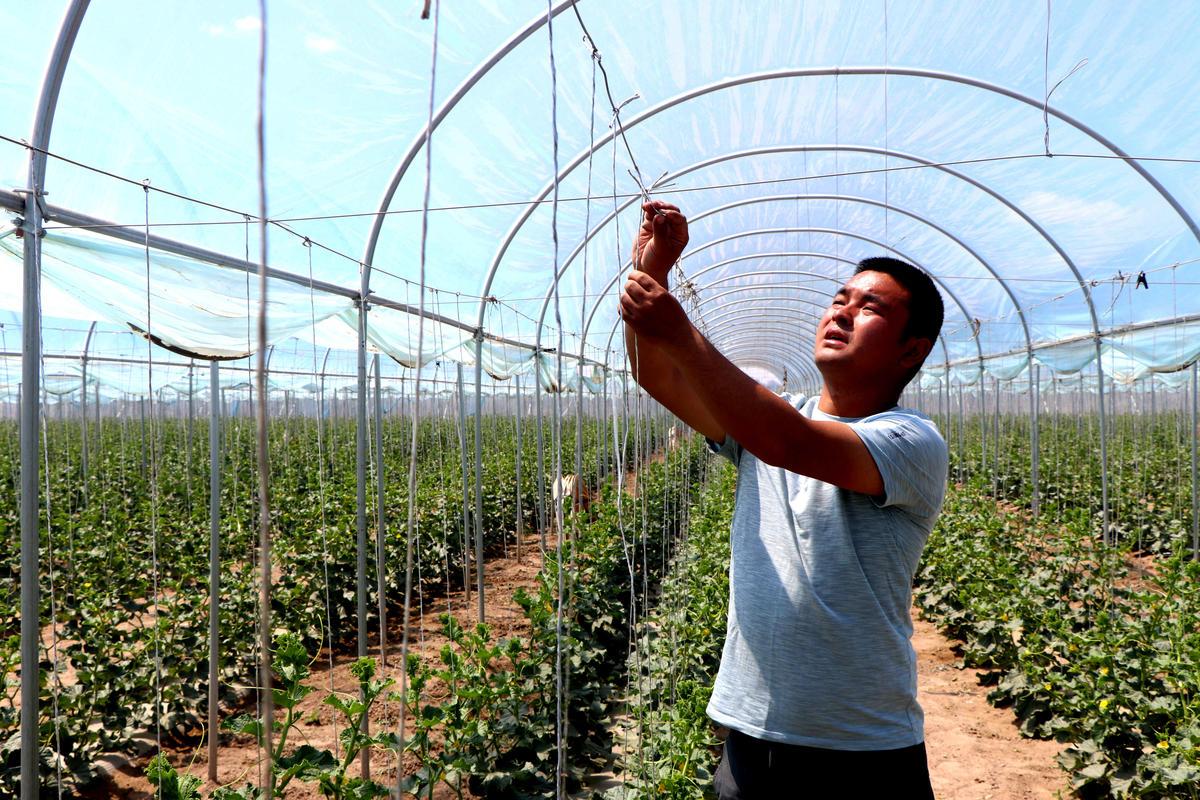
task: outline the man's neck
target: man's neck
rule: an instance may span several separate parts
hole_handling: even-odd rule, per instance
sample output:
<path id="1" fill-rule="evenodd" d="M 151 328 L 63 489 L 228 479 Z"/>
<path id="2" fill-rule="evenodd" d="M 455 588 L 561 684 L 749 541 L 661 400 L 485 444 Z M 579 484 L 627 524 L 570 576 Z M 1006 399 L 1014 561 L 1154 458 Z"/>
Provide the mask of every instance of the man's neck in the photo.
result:
<path id="1" fill-rule="evenodd" d="M 822 386 L 818 407 L 820 411 L 831 416 L 854 418 L 862 418 L 888 410 L 896 405 L 898 397 L 889 391 L 886 396 L 881 393 L 872 393 L 858 384 L 854 388 L 840 387 L 826 381 Z"/>

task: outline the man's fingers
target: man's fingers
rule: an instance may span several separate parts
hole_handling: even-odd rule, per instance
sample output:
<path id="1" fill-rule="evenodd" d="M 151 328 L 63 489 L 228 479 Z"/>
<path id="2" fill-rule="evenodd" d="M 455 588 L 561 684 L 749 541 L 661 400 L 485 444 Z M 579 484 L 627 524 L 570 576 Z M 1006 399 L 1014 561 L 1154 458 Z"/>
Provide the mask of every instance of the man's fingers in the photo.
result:
<path id="1" fill-rule="evenodd" d="M 659 285 L 657 280 L 646 272 L 635 269 L 630 271 L 627 280 L 627 286 L 631 283 L 638 285 L 638 287 L 647 290 L 652 289 Z"/>
<path id="2" fill-rule="evenodd" d="M 663 201 L 657 201 L 644 202 L 641 206 L 643 210 L 653 214 L 656 210 L 666 212 L 672 211 L 676 212 L 680 211 L 679 207 L 673 204 Z"/>
<path id="3" fill-rule="evenodd" d="M 637 309 L 637 305 L 627 294 L 623 294 L 620 299 L 619 304 L 621 318 L 627 320 L 631 320 L 634 316 Z"/>
<path id="4" fill-rule="evenodd" d="M 625 285 L 623 294 L 635 301 L 641 301 L 647 297 L 648 293 L 647 289 L 637 282 L 631 279 Z"/>

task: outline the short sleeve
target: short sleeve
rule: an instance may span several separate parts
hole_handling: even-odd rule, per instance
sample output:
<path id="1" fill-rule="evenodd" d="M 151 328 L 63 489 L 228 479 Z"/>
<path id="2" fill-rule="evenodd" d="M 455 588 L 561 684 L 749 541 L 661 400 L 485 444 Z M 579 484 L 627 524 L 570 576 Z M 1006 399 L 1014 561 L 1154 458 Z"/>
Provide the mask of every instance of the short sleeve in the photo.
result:
<path id="1" fill-rule="evenodd" d="M 930 419 L 918 414 L 907 412 L 888 412 L 850 423 L 873 457 L 884 483 L 884 496 L 875 500 L 880 507 L 896 506 L 917 517 L 932 520 L 940 511 L 945 494 L 948 474 L 948 451 L 944 440 Z"/>
<path id="2" fill-rule="evenodd" d="M 719 443 L 707 438 L 705 440 L 707 445 L 711 451 L 730 460 L 735 466 L 739 463 L 743 449 L 741 445 L 734 440 L 731 436 L 727 435 L 723 443 Z"/>

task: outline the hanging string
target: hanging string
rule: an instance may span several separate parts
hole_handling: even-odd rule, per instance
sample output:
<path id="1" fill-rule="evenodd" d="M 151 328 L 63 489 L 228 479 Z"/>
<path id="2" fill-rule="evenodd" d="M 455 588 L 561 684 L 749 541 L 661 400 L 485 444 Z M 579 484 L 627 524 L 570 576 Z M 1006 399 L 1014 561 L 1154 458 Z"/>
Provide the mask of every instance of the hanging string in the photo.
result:
<path id="1" fill-rule="evenodd" d="M 1047 0 L 1046 7 L 1045 45 L 1044 52 L 1044 92 L 1043 109 L 1044 137 L 1044 157 L 1054 157 L 1050 147 L 1049 104 L 1049 99 L 1059 86 L 1088 63 L 1088 59 L 1084 58 L 1077 62 L 1068 73 L 1050 88 L 1048 78 L 1048 69 L 1051 28 L 1051 20 L 1052 0 Z"/>
<path id="2" fill-rule="evenodd" d="M 889 165 L 890 158 L 886 153 L 889 149 L 889 91 L 888 70 L 890 54 L 889 46 L 888 11 L 888 0 L 883 0 L 884 50 L 883 92 L 884 108 L 884 157 L 885 167 Z M 885 168 L 884 172 L 885 195 L 884 218 L 884 242 L 890 246 L 891 242 L 889 233 L 890 211 L 890 202 L 889 181 L 890 171 Z"/>
<path id="3" fill-rule="evenodd" d="M 602 56 L 588 30 L 579 11 L 578 4 L 573 4 L 572 9 L 583 32 L 586 43 L 591 47 L 593 63 L 600 70 L 605 88 L 606 94 L 613 113 L 615 129 L 624 145 L 632 167 L 630 174 L 638 186 L 639 192 L 646 202 L 650 202 L 650 197 L 647 191 L 643 177 L 632 151 L 620 120 L 620 110 L 629 100 L 619 105 L 614 101 L 607 72 L 602 61 Z M 558 205 L 557 188 L 553 204 Z M 553 73 L 553 55 L 551 55 L 551 68 Z M 636 93 L 630 100 L 640 97 Z"/>
<path id="4" fill-rule="evenodd" d="M 564 390 L 562 361 L 563 339 L 561 309 L 558 293 L 558 224 L 559 164 L 557 114 L 557 78 L 553 32 L 553 0 L 547 0 L 547 23 L 550 75 L 553 193 L 551 207 L 551 224 L 554 314 L 557 332 L 556 365 L 556 384 L 553 401 L 554 412 L 552 428 L 555 486 L 559 488 L 554 505 L 557 587 L 555 616 L 556 622 L 555 668 L 556 684 L 555 738 L 556 744 L 555 789 L 556 800 L 562 800 L 565 794 L 566 746 L 566 716 L 564 706 L 564 602 L 566 590 L 563 557 L 563 539 L 564 535 L 563 500 L 561 399 Z"/>
<path id="5" fill-rule="evenodd" d="M 54 530 L 51 503 L 51 492 L 47 413 L 45 395 L 43 391 L 40 418 L 42 446 L 46 461 L 43 469 L 45 485 L 44 490 L 48 549 L 47 553 L 50 596 L 51 628 L 52 711 L 56 754 L 62 754 L 60 711 L 61 674 L 58 627 Z M 55 773 L 58 800 L 62 800 L 64 783 L 62 773 L 63 758 L 55 757 Z M 46 375 L 43 332 L 39 328 L 39 345 L 38 349 L 41 374 Z M 41 238 L 34 234 L 33 239 L 38 250 L 36 263 L 41 264 Z M 42 302 L 40 292 L 38 298 L 38 319 L 42 318 Z M 19 480 L 14 477 L 13 485 L 19 485 Z"/>
<path id="6" fill-rule="evenodd" d="M 424 338 L 426 261 L 428 237 L 428 212 L 432 179 L 432 141 L 440 13 L 440 0 L 434 0 L 428 112 L 424 146 L 425 154 L 425 177 L 422 204 L 421 232 L 418 258 L 419 278 L 417 347 L 414 362 L 414 394 L 415 400 L 412 421 L 408 480 L 404 600 L 401 657 L 400 697 L 406 698 L 408 683 L 408 659 L 410 632 L 410 613 L 412 598 L 413 555 L 416 518 L 416 479 L 420 412 L 421 364 Z M 402 699 L 398 720 L 398 741 L 396 779 L 397 796 L 402 796 L 401 786 L 403 777 L 402 758 L 405 747 L 406 702 Z"/>
<path id="7" fill-rule="evenodd" d="M 150 204 L 149 178 L 143 184 L 145 221 L 144 234 L 144 246 L 146 289 L 147 392 L 149 401 L 150 448 L 149 469 L 149 478 L 151 489 L 150 518 L 153 602 L 154 610 L 153 618 L 154 630 L 152 639 L 154 652 L 155 684 L 154 726 L 157 752 L 162 753 L 161 730 L 162 700 L 162 664 L 160 642 L 160 609 L 157 522 L 158 489 L 157 476 L 157 444 L 155 434 L 155 414 L 153 368 L 151 265 L 149 235 Z"/>
<path id="8" fill-rule="evenodd" d="M 626 620 L 627 664 L 627 684 L 630 692 L 635 691 L 635 676 L 640 671 L 635 664 L 637 604 L 635 567 L 635 547 L 630 544 L 624 505 L 626 474 L 626 452 L 629 428 L 626 423 L 623 433 L 621 422 L 627 422 L 629 386 L 622 381 L 624 390 L 621 394 L 619 409 L 617 393 L 613 393 L 612 424 L 615 465 L 616 504 L 618 528 L 629 579 L 629 613 Z M 615 140 L 612 145 L 611 182 L 614 217 L 619 212 L 619 196 L 617 190 L 617 148 Z M 619 225 L 614 225 L 615 250 L 619 260 L 622 249 Z M 624 732 L 624 751 L 630 751 L 630 727 L 625 727 Z M 618 281 L 613 284 L 615 299 L 619 299 L 621 288 Z M 612 123 L 614 129 L 619 123 L 615 116 Z M 635 364 L 637 356 L 635 335 Z"/>
<path id="9" fill-rule="evenodd" d="M 583 373 L 585 368 L 584 341 L 580 339 L 577 350 L 579 356 L 577 364 L 578 383 L 577 388 L 576 435 L 575 461 L 576 491 L 583 492 L 582 453 L 583 449 L 584 385 Z M 599 62 L 599 54 L 593 45 L 591 80 L 591 100 L 589 114 L 589 146 L 587 162 L 586 195 L 590 198 L 592 193 L 593 171 L 593 164 L 595 149 L 595 136 L 597 73 Z M 580 320 L 585 319 L 587 310 L 589 261 L 588 254 L 589 248 L 586 242 L 583 247 L 582 288 L 580 307 Z M 575 542 L 578 537 L 578 527 L 577 515 L 573 515 L 572 560 L 572 568 L 574 569 Z M 585 207 L 585 231 L 590 231 L 591 205 L 590 200 Z"/>
<path id="10" fill-rule="evenodd" d="M 446 487 L 446 456 L 450 451 L 449 444 L 443 436 L 446 426 L 450 419 L 450 407 L 444 406 L 441 417 L 433 431 L 438 449 L 439 490 L 443 497 L 450 497 Z M 448 516 L 441 513 L 443 541 L 442 545 L 447 613 L 453 614 L 453 597 L 451 587 L 451 571 L 450 558 L 451 548 Z M 424 640 L 423 593 L 418 583 L 418 601 L 420 608 L 419 618 L 421 625 L 419 636 L 423 646 Z M 437 329 L 437 352 L 445 353 L 444 329 L 439 325 Z M 433 384 L 436 391 L 442 366 L 442 359 L 435 361 Z M 434 300 L 436 313 L 441 314 L 441 300 L 436 294 Z M 414 393 L 415 403 L 419 406 L 420 396 Z M 413 424 L 415 429 L 416 416 L 414 413 Z"/>
<path id="11" fill-rule="evenodd" d="M 267 267 L 268 261 L 267 204 L 265 168 L 265 97 L 267 42 L 267 23 L 266 0 L 259 0 L 260 20 L 259 42 L 257 139 L 260 253 L 259 273 L 258 352 L 256 379 L 259 401 L 255 406 L 257 431 L 259 523 L 261 580 L 260 591 L 260 645 L 262 700 L 262 725 L 264 748 L 269 757 L 260 772 L 260 790 L 265 797 L 272 797 L 274 789 L 274 775 L 270 757 L 273 735 L 273 708 L 270 637 L 271 633 L 271 614 L 270 601 L 272 577 L 270 523 L 269 468 L 267 414 L 266 363 L 263 356 L 267 346 Z"/>
<path id="12" fill-rule="evenodd" d="M 840 164 L 840 74 L 835 72 L 834 77 L 835 88 L 834 113 L 834 129 L 835 133 L 834 166 L 835 195 L 840 197 L 840 179 L 841 175 Z M 835 228 L 841 231 L 840 216 L 841 202 L 835 201 L 834 205 L 835 213 Z M 834 237 L 834 259 L 840 259 L 840 245 L 842 237 Z M 842 262 L 838 260 L 835 263 L 836 277 L 841 281 Z"/>
<path id="13" fill-rule="evenodd" d="M 316 412 L 318 479 L 318 496 L 320 508 L 320 529 L 324 583 L 325 618 L 324 624 L 330 694 L 334 694 L 334 636 L 332 628 L 332 609 L 330 585 L 326 506 L 325 460 L 325 446 L 323 432 L 323 397 L 319 397 Z M 305 244 L 307 259 L 310 294 L 310 327 L 312 335 L 312 366 L 314 387 L 318 382 L 316 317 L 313 284 L 313 270 L 312 247 L 306 238 Z M 333 737 L 335 758 L 340 759 L 340 738 L 335 733 Z M 336 717 L 331 714 L 330 725 L 336 730 Z"/>

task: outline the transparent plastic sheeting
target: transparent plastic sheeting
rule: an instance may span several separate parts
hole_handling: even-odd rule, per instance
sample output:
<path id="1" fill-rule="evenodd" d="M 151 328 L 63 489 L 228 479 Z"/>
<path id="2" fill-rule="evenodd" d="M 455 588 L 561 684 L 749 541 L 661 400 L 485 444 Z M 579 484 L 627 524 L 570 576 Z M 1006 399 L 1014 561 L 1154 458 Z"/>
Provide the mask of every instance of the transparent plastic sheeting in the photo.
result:
<path id="1" fill-rule="evenodd" d="M 255 316 L 259 306 L 258 276 L 168 254 L 121 244 L 93 235 L 82 236 L 53 234 L 43 238 L 42 275 L 45 282 L 82 307 L 90 307 L 99 319 L 140 331 L 149 330 L 166 349 L 188 357 L 225 359 L 245 357 L 256 345 Z M 351 299 L 282 280 L 268 280 L 268 328 L 270 345 L 299 337 L 321 348 L 353 349 L 356 345 L 357 312 Z M 442 359 L 474 367 L 477 353 L 473 336 L 459 328 L 426 318 L 420 356 L 417 352 L 420 322 L 417 316 L 376 305 L 368 314 L 367 339 L 373 350 L 383 352 L 403 367 L 426 366 Z M 485 373 L 498 380 L 533 371 L 534 350 L 485 341 L 481 349 Z M 0 239 L 0 258 L 19 265 L 21 261 L 20 239 Z M 567 359 L 565 386 L 573 390 L 580 381 L 576 359 Z M 89 357 L 105 357 L 104 347 L 94 349 L 77 335 L 71 343 L 76 347 L 87 344 Z M 558 383 L 549 366 L 541 371 L 544 388 L 551 389 Z M 67 342 L 53 332 L 42 339 L 60 346 Z M 589 387 L 598 385 L 591 376 L 596 366 L 584 366 Z M 141 387 L 125 387 L 123 391 L 142 392 Z M 11 338 L 15 347 L 21 341 L 14 331 Z M 122 357 L 137 357 L 137 352 L 122 352 Z"/>
<path id="2" fill-rule="evenodd" d="M 680 269 L 694 281 L 705 317 L 728 313 L 754 329 L 775 308 L 812 328 L 820 306 L 858 259 L 891 250 L 936 275 L 948 305 L 943 363 L 995 356 L 994 375 L 1010 374 L 1029 345 L 1046 370 L 1079 371 L 1095 353 L 1062 340 L 1200 315 L 1200 247 L 1186 218 L 1200 216 L 1200 167 L 1183 159 L 1138 161 L 1164 192 L 1068 115 L 1135 158 L 1193 157 L 1199 150 L 1200 4 L 1054 0 L 1047 57 L 1047 4 L 1016 0 L 982 3 L 758 0 L 754 3 L 582 0 L 577 5 L 603 58 L 628 140 L 646 183 L 693 218 L 691 242 Z M 613 146 L 604 85 L 594 91 L 592 51 L 569 7 L 554 19 L 560 179 L 555 259 L 548 197 L 553 176 L 549 41 L 543 0 L 442 4 L 435 105 L 444 112 L 432 136 L 431 212 L 425 272 L 446 313 L 467 327 L 532 343 L 558 341 L 549 300 L 555 262 L 566 267 L 559 288 L 562 329 L 612 365 L 622 356 L 607 353 L 623 268 L 638 220 L 637 188 L 624 145 Z M 49 149 L 133 180 L 130 184 L 51 158 L 46 176 L 48 203 L 233 256 L 258 253 L 257 230 L 242 214 L 256 210 L 258 4 L 240 0 L 203 3 L 92 3 L 66 70 Z M 269 233 L 272 266 L 328 282 L 358 289 L 359 261 L 371 258 L 371 292 L 403 303 L 416 301 L 432 26 L 410 5 L 279 0 L 270 4 L 265 149 L 270 214 L 292 228 Z M 245 276 L 155 256 L 152 293 L 160 334 L 215 353 L 243 353 Z M 0 133 L 28 138 L 38 91 L 35 68 L 47 60 L 66 1 L 0 6 L 7 38 L 0 62 L 12 79 L 0 85 Z M 133 255 L 122 269 L 101 236 L 55 230 L 51 219 L 46 268 L 88 275 L 90 295 L 74 318 L 136 321 L 146 280 Z M 1197 355 L 1166 327 L 1144 336 L 1105 335 L 1105 345 L 1149 370 L 1175 370 Z M 405 364 L 440 354 L 467 362 L 474 347 L 448 330 L 416 355 L 411 327 L 379 314 L 371 342 Z M 270 328 L 274 342 L 305 328 L 313 301 L 322 319 L 346 313 L 345 301 L 272 284 Z M 794 355 L 766 334 L 737 352 L 778 375 L 811 371 L 810 337 L 798 325 Z M 0 171 L 9 186 L 24 185 L 28 154 L 20 145 L 0 145 Z M 504 376 L 521 368 L 514 353 L 487 353 L 487 372 Z M 144 177 L 151 186 L 218 203 L 233 213 L 151 191 L 147 215 Z M 195 280 L 186 291 L 171 289 L 173 268 Z M 1045 93 L 1085 58 L 1087 63 L 1057 87 L 1043 116 Z M 374 251 L 367 245 L 394 177 Z M 15 286 L 19 262 L 6 257 L 0 271 Z M 47 300 L 47 315 L 72 316 Z"/>
<path id="3" fill-rule="evenodd" d="M 1105 376 L 1105 396 L 1133 394 L 1159 389 L 1188 391 L 1192 380 L 1191 368 L 1169 373 L 1147 373 L 1134 380 L 1113 380 Z M 1098 382 L 1095 372 L 1084 372 L 1062 375 L 1043 370 L 1037 384 L 1044 400 L 1054 391 L 1071 392 L 1077 391 L 1092 395 L 1097 394 Z M 994 387 L 991 378 L 981 385 L 977 374 L 972 382 L 959 381 L 959 376 L 952 376 L 947 386 L 944 376 L 926 373 L 910 385 L 909 392 L 917 390 L 928 393 L 946 391 L 948 387 L 955 392 L 962 390 L 965 396 L 991 395 Z M 999 381 L 1002 391 L 1020 394 L 1029 392 L 1031 382 L 1028 373 L 1009 381 Z"/>
<path id="4" fill-rule="evenodd" d="M 1101 337 L 1100 358 L 1106 377 L 1119 383 L 1130 384 L 1147 375 L 1156 375 L 1163 381 L 1175 380 L 1164 376 L 1176 374 L 1200 357 L 1200 321 L 1181 322 L 1172 325 L 1132 331 Z M 978 380 L 981 372 L 988 377 L 1007 381 L 1026 373 L 1029 365 L 1029 357 L 1024 354 L 987 358 L 940 366 L 929 365 L 923 372 L 937 380 L 948 372 L 952 382 L 970 385 Z M 1094 340 L 1090 338 L 1037 347 L 1033 352 L 1033 360 L 1049 373 L 1076 374 L 1096 361 L 1097 351 Z"/>

